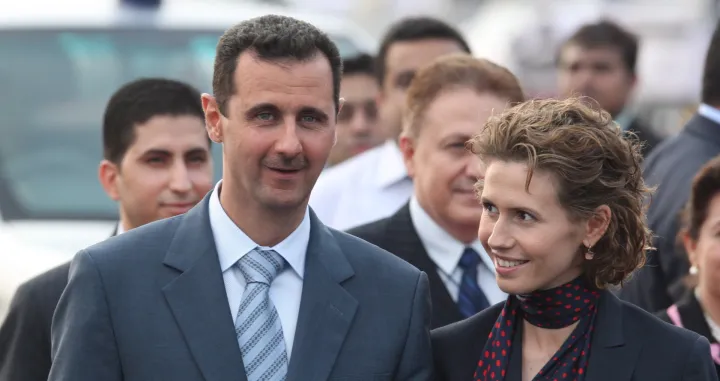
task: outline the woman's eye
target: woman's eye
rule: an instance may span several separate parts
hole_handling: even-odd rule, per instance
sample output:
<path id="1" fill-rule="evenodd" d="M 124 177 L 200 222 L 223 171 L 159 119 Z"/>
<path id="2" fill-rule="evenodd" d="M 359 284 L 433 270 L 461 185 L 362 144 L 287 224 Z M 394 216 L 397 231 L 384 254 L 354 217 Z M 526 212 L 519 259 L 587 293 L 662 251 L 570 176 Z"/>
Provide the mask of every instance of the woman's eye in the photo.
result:
<path id="1" fill-rule="evenodd" d="M 484 209 L 490 213 L 497 213 L 497 208 L 493 205 L 488 203 L 484 203 L 483 205 Z"/>

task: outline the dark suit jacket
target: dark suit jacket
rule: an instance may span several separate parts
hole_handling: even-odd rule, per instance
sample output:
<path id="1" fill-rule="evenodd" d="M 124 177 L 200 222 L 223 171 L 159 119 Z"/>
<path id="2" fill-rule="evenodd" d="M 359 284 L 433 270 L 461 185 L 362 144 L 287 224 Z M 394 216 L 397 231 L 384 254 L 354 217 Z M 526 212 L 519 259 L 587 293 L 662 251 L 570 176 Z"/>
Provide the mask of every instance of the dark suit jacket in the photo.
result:
<path id="1" fill-rule="evenodd" d="M 67 284 L 70 261 L 28 280 L 19 286 L 13 298 L 6 318 L 0 326 L 0 381 L 47 381 L 51 364 L 51 341 L 50 336 L 52 317 L 63 290 Z M 116 235 L 117 226 L 112 235 Z"/>
<path id="2" fill-rule="evenodd" d="M 203 201 L 186 214 L 145 225 L 79 252 L 71 264 L 69 281 L 54 315 L 52 331 L 52 365 L 49 381 L 144 381 L 148 380 L 209 381 L 246 380 L 242 358 L 228 301 L 208 215 L 209 193 Z M 427 277 L 420 271 L 385 251 L 355 237 L 325 227 L 311 211 L 311 230 L 295 339 L 288 371 L 288 381 L 323 380 L 431 380 L 432 364 L 429 333 L 430 307 Z"/>
<path id="3" fill-rule="evenodd" d="M 704 316 L 703 310 L 700 304 L 696 298 L 693 291 L 689 290 L 686 294 L 677 304 L 678 311 L 684 328 L 692 331 L 704 337 L 712 344 L 717 344 L 717 341 L 712 334 L 709 326 Z M 655 314 L 660 318 L 660 319 L 670 324 L 674 324 L 668 314 L 666 309 Z M 715 363 L 716 370 L 719 376 L 720 374 L 720 364 Z"/>
<path id="4" fill-rule="evenodd" d="M 670 325 L 630 304 L 621 301 L 611 293 L 606 291 L 601 296 L 595 328 L 592 339 L 590 357 L 585 380 L 590 381 L 700 381 L 717 380 L 708 341 L 695 333 Z M 432 341 L 437 381 L 466 381 L 471 380 L 487 338 L 502 309 L 504 303 L 500 303 L 466 320 L 432 331 Z M 518 376 L 522 372 L 511 372 Z"/>
<path id="5" fill-rule="evenodd" d="M 657 250 L 649 253 L 647 264 L 635 274 L 619 293 L 621 298 L 651 312 L 655 312 L 665 309 L 683 296 L 686 290 L 682 281 L 689 269 L 689 263 L 684 252 L 676 250 L 676 238 L 679 228 L 679 214 L 689 198 L 692 180 L 700 168 L 710 160 L 720 153 L 720 125 L 700 115 L 695 115 L 678 135 L 668 139 L 654 149 L 645 163 L 644 174 L 647 185 L 658 187 L 656 193 L 652 196 L 648 211 L 648 224 L 656 237 L 653 243 Z"/>
<path id="6" fill-rule="evenodd" d="M 432 261 L 422 243 L 412 223 L 408 203 L 392 216 L 351 229 L 348 233 L 374 244 L 392 253 L 426 273 L 429 280 L 432 305 L 432 328 L 441 327 L 462 320 L 462 316 L 457 305 L 453 300 L 438 273 L 436 264 Z"/>
<path id="7" fill-rule="evenodd" d="M 641 141 L 644 143 L 642 150 L 643 157 L 647 157 L 650 153 L 662 140 L 660 136 L 647 124 L 639 118 L 635 118 L 632 122 L 628 127 L 628 130 L 633 132 L 637 137 Z"/>

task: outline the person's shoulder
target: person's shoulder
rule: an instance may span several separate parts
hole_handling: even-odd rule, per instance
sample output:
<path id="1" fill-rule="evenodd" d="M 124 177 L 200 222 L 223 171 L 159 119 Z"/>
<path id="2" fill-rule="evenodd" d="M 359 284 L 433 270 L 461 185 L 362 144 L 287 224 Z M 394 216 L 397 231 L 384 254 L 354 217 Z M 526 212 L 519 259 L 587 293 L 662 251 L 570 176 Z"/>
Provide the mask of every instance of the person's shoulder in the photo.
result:
<path id="1" fill-rule="evenodd" d="M 629 334 L 638 336 L 645 340 L 650 340 L 655 343 L 671 343 L 673 349 L 679 353 L 689 350 L 701 336 L 694 332 L 674 325 L 669 322 L 669 318 L 663 316 L 663 312 L 652 314 L 630 303 L 621 300 L 623 315 L 623 323 L 628 325 L 625 330 Z"/>
<path id="2" fill-rule="evenodd" d="M 672 321 L 667 311 L 668 310 L 662 310 L 660 311 L 653 314 L 653 315 L 662 321 L 668 323 L 668 324 L 672 324 Z"/>
<path id="3" fill-rule="evenodd" d="M 390 282 L 407 282 L 412 279 L 413 284 L 417 283 L 417 279 L 420 275 L 421 271 L 414 266 L 374 244 L 350 234 L 330 228 L 329 228 L 341 249 L 356 270 L 363 273 L 374 274 L 379 279 L 385 279 Z"/>
<path id="4" fill-rule="evenodd" d="M 90 257 L 96 263 L 106 263 L 114 265 L 120 265 L 124 263 L 133 263 L 156 260 L 158 255 L 164 256 L 185 214 L 172 217 L 152 222 L 112 237 L 89 247 L 80 252 Z"/>
<path id="5" fill-rule="evenodd" d="M 433 346 L 446 347 L 454 347 L 465 341 L 472 340 L 485 339 L 492 329 L 505 304 L 504 300 L 470 317 L 454 323 L 432 330 L 431 335 Z"/>
<path id="6" fill-rule="evenodd" d="M 45 304 L 51 304 L 53 309 L 63 291 L 67 284 L 70 262 L 66 262 L 31 278 L 20 284 L 15 291 L 13 298 L 13 308 L 29 309 L 38 310 L 33 313 L 39 314 L 41 310 L 45 308 Z"/>
<path id="7" fill-rule="evenodd" d="M 703 157 L 702 152 L 711 146 L 715 146 L 713 142 L 709 141 L 702 136 L 692 132 L 691 127 L 699 123 L 702 123 L 703 119 L 697 116 L 690 119 L 683 127 L 680 131 L 671 136 L 665 138 L 655 146 L 655 147 L 650 153 L 645 161 L 647 167 L 652 167 L 654 163 L 666 163 L 685 162 L 688 158 L 699 157 Z"/>
<path id="8" fill-rule="evenodd" d="M 392 216 L 388 217 L 371 222 L 350 229 L 345 232 L 351 235 L 372 243 L 378 245 L 387 232 Z"/>
<path id="9" fill-rule="evenodd" d="M 37 291 L 45 291 L 59 287 L 63 289 L 67 282 L 70 265 L 70 262 L 66 262 L 37 275 L 21 284 L 18 288 L 18 292 L 30 292 L 34 293 Z"/>

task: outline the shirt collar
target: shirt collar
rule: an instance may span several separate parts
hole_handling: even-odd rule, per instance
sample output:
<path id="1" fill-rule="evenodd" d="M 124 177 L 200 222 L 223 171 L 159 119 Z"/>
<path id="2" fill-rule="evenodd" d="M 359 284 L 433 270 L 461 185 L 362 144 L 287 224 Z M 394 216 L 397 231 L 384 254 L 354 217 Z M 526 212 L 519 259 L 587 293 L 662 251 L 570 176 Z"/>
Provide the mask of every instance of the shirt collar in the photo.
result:
<path id="1" fill-rule="evenodd" d="M 222 181 L 221 179 L 216 185 L 210 197 L 209 204 L 209 217 L 212 231 L 218 254 L 222 272 L 226 271 L 234 265 L 245 255 L 258 247 L 265 249 L 272 249 L 282 256 L 295 272 L 302 278 L 304 277 L 305 261 L 311 226 L 309 212 L 308 208 L 300 225 L 285 239 L 273 247 L 265 247 L 257 244 L 234 223 L 227 214 L 221 204 L 219 197 Z"/>
<path id="2" fill-rule="evenodd" d="M 407 178 L 408 176 L 402 154 L 397 144 L 394 140 L 388 140 L 386 143 L 380 146 L 376 147 L 378 154 L 377 167 L 375 172 L 373 175 L 376 185 L 381 188 L 388 187 Z"/>
<path id="3" fill-rule="evenodd" d="M 709 119 L 718 124 L 720 124 L 720 110 L 707 104 L 703 103 L 698 107 L 698 114 L 699 114 L 708 119 Z"/>
<path id="4" fill-rule="evenodd" d="M 125 232 L 124 228 L 123 223 L 122 221 L 119 221 L 117 226 L 115 235 L 119 235 Z"/>
<path id="5" fill-rule="evenodd" d="M 415 195 L 410 198 L 409 208 L 411 219 L 421 241 L 432 261 L 446 274 L 452 274 L 458 266 L 464 250 L 468 246 L 475 250 L 479 254 L 482 261 L 494 274 L 495 270 L 494 264 L 482 245 L 477 239 L 469 245 L 464 244 L 453 237 L 432 219 L 424 210 L 419 203 Z"/>

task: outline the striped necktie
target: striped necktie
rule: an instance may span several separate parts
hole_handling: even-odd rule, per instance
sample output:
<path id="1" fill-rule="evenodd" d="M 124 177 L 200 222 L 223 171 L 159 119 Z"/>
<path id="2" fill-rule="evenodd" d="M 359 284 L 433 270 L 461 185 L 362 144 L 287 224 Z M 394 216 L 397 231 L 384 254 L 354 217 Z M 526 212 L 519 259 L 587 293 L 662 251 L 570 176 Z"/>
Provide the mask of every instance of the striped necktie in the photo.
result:
<path id="1" fill-rule="evenodd" d="M 236 332 L 248 381 L 282 381 L 286 379 L 288 363 L 283 332 L 277 311 L 269 296 L 270 285 L 277 275 L 285 266 L 284 260 L 276 251 L 257 248 L 238 260 L 238 265 L 246 281 L 246 285 L 235 323 Z"/>

